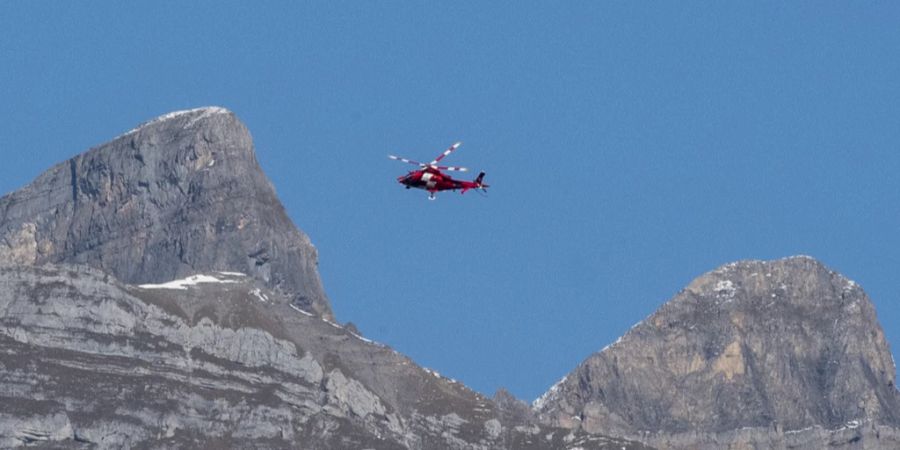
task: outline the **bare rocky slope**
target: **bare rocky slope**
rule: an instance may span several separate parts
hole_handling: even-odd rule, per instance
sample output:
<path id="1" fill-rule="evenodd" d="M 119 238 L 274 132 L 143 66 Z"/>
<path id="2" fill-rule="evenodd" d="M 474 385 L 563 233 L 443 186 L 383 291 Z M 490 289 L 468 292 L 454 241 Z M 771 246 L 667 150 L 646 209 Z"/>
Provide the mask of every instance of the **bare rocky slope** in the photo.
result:
<path id="1" fill-rule="evenodd" d="M 779 448 L 847 448 L 900 449 L 900 402 L 893 359 L 872 304 L 860 286 L 809 257 L 794 257 L 775 261 L 746 261 L 726 265 L 702 276 L 609 347 L 591 356 L 533 404 L 545 424 L 635 439 L 660 448 L 758 449 Z"/>
<path id="2" fill-rule="evenodd" d="M 21 190 L 0 198 L 0 447 L 91 448 L 512 449 L 642 449 L 645 445 L 582 430 L 537 424 L 531 410 L 503 392 L 494 401 L 423 368 L 384 345 L 372 342 L 334 321 L 316 271 L 316 252 L 305 236 L 293 226 L 255 160 L 249 133 L 232 113 L 219 107 L 170 113 L 51 169 Z"/>
<path id="3" fill-rule="evenodd" d="M 198 275 L 177 282 L 136 286 L 123 284 L 98 269 L 69 265 L 0 267 L 0 449 L 26 445 L 54 448 L 212 448 L 391 449 L 644 448 L 639 444 L 575 431 L 508 420 L 493 402 L 458 383 L 429 372 L 389 348 L 370 341 L 330 321 L 304 313 L 249 276 L 229 272 Z"/>

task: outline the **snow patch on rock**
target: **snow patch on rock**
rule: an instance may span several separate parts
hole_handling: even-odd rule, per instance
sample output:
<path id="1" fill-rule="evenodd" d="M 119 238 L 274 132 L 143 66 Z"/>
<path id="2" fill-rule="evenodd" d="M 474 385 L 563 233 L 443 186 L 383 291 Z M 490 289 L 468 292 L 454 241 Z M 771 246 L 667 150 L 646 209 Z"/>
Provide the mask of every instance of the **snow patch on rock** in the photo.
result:
<path id="1" fill-rule="evenodd" d="M 234 277 L 247 277 L 248 275 L 244 273 L 240 272 L 234 272 L 221 271 L 217 272 L 217 273 L 222 275 Z"/>
<path id="2" fill-rule="evenodd" d="M 268 298 L 262 291 L 260 288 L 256 288 L 248 292 L 262 302 L 267 303 L 269 299 Z"/>
<path id="3" fill-rule="evenodd" d="M 234 283 L 236 282 L 233 280 L 221 279 L 208 275 L 198 274 L 189 277 L 160 284 L 144 284 L 136 286 L 143 289 L 166 289 L 185 290 L 189 287 L 196 286 L 200 284 L 213 283 L 223 284 Z"/>
<path id="4" fill-rule="evenodd" d="M 192 119 L 186 124 L 184 128 L 189 128 L 201 120 L 217 114 L 229 114 L 232 112 L 225 108 L 216 106 L 203 107 L 166 113 L 151 120 L 143 123 L 118 137 L 126 136 L 135 133 L 148 126 L 166 121 L 187 115 L 200 113 L 198 116 Z"/>
<path id="5" fill-rule="evenodd" d="M 726 303 L 732 301 L 735 295 L 736 289 L 733 282 L 730 280 L 721 280 L 716 283 L 714 288 L 717 298 L 725 301 Z"/>
<path id="6" fill-rule="evenodd" d="M 568 379 L 568 375 L 566 375 L 552 386 L 551 385 L 550 389 L 543 394 L 532 402 L 532 410 L 539 410 L 544 407 L 548 400 L 552 399 L 557 393 L 562 384 Z"/>
<path id="7" fill-rule="evenodd" d="M 314 316 L 313 314 L 303 310 L 296 306 L 292 304 L 289 305 L 289 306 L 296 311 L 300 313 L 309 317 L 313 317 Z"/>

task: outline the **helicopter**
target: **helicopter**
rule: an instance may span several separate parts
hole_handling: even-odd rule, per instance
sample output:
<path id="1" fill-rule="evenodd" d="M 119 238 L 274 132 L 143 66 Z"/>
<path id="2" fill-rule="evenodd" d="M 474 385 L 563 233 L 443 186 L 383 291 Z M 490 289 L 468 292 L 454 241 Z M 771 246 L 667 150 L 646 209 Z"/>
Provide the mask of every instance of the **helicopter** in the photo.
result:
<path id="1" fill-rule="evenodd" d="M 396 160 L 419 166 L 419 169 L 397 178 L 398 182 L 405 185 L 407 189 L 416 188 L 427 190 L 429 194 L 429 200 L 434 200 L 436 192 L 447 190 L 462 190 L 462 194 L 471 189 L 485 191 L 490 186 L 482 182 L 486 172 L 481 172 L 473 181 L 461 180 L 456 180 L 442 171 L 452 171 L 465 172 L 469 170 L 465 167 L 443 166 L 435 165 L 459 147 L 462 143 L 456 142 L 429 163 L 422 163 L 388 154 L 389 159 Z"/>

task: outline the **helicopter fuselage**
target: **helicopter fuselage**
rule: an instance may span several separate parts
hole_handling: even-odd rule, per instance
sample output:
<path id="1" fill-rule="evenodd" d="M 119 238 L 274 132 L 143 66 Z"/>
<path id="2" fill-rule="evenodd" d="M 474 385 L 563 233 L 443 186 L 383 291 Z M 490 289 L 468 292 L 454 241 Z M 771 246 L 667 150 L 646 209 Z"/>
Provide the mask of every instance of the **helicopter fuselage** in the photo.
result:
<path id="1" fill-rule="evenodd" d="M 408 188 L 414 188 L 423 189 L 431 192 L 435 192 L 447 190 L 453 190 L 465 188 L 466 183 L 473 184 L 469 188 L 476 187 L 473 182 L 455 180 L 450 176 L 439 171 L 430 168 L 422 170 L 412 171 L 405 175 L 398 178 L 398 182 L 404 185 Z"/>

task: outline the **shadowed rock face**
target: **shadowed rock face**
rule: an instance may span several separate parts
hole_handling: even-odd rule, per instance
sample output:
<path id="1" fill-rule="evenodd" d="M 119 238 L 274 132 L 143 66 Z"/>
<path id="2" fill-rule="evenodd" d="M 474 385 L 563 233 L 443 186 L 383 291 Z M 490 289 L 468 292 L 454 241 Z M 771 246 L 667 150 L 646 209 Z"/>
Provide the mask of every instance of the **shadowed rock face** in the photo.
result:
<path id="1" fill-rule="evenodd" d="M 893 359 L 871 303 L 859 286 L 807 256 L 773 261 L 749 261 L 730 264 L 697 278 L 684 290 L 615 343 L 589 358 L 534 404 L 545 423 L 624 436 L 642 436 L 645 441 L 665 447 L 707 445 L 713 448 L 739 443 L 745 448 L 796 445 L 813 449 L 828 444 L 833 437 L 829 430 L 858 430 L 842 442 L 851 446 L 863 439 L 862 431 L 885 425 L 892 430 L 883 432 L 896 438 L 900 419 L 900 397 L 896 388 Z M 879 448 L 878 439 L 870 435 L 868 448 Z"/>
<path id="2" fill-rule="evenodd" d="M 245 126 L 227 109 L 212 107 L 166 114 L 49 170 L 27 186 L 0 199 L 0 263 L 33 264 L 68 262 L 92 265 L 128 283 L 162 282 L 202 271 L 225 270 L 247 273 L 288 297 L 295 305 L 321 316 L 332 317 L 331 309 L 317 274 L 317 252 L 306 236 L 293 225 L 256 160 L 251 137 Z"/>

